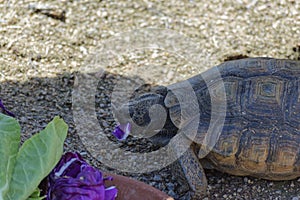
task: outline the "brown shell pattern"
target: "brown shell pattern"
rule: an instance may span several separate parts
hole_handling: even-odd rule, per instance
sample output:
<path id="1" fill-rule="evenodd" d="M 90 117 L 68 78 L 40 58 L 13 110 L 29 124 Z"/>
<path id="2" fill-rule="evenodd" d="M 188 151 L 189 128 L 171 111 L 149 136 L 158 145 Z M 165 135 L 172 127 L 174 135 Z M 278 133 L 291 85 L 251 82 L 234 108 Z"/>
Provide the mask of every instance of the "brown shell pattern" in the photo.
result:
<path id="1" fill-rule="evenodd" d="M 274 180 L 292 179 L 300 176 L 300 61 L 294 61 L 266 58 L 252 58 L 234 61 L 230 61 L 217 66 L 223 80 L 214 79 L 213 74 L 209 85 L 204 81 L 201 74 L 188 80 L 193 87 L 198 99 L 199 109 L 201 113 L 199 126 L 196 141 L 200 143 L 207 131 L 210 122 L 211 110 L 211 98 L 223 98 L 218 95 L 219 86 L 222 81 L 225 88 L 227 104 L 225 122 L 222 132 L 212 151 L 206 157 L 212 164 L 215 168 L 225 172 L 237 175 L 249 175 Z M 165 100 L 166 105 L 170 111 L 170 116 L 174 124 L 180 128 L 180 124 L 184 124 L 185 117 L 180 116 L 180 105 L 174 99 L 172 92 L 169 92 Z M 214 126 L 222 126 L 219 123 Z M 209 91 L 207 87 L 211 88 Z"/>

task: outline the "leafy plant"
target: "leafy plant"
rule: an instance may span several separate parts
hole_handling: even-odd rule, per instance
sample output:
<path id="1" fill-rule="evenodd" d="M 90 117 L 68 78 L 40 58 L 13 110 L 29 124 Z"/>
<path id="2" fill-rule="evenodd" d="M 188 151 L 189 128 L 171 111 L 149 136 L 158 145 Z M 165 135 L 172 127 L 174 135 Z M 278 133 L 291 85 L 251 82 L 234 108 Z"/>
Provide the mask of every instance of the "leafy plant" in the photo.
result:
<path id="1" fill-rule="evenodd" d="M 38 188 L 36 188 L 34 192 L 31 194 L 29 198 L 26 199 L 29 200 L 42 200 L 46 198 L 45 196 L 43 197 L 40 196 L 40 189 Z"/>
<path id="2" fill-rule="evenodd" d="M 44 130 L 25 141 L 23 145 L 20 148 L 20 126 L 16 119 L 0 113 L 0 160 L 1 158 L 0 167 L 0 200 L 23 200 L 30 199 L 35 200 L 40 199 L 39 194 L 38 186 L 42 179 L 48 175 L 61 158 L 63 151 L 63 146 L 67 133 L 68 126 L 61 118 L 56 117 L 48 124 Z"/>

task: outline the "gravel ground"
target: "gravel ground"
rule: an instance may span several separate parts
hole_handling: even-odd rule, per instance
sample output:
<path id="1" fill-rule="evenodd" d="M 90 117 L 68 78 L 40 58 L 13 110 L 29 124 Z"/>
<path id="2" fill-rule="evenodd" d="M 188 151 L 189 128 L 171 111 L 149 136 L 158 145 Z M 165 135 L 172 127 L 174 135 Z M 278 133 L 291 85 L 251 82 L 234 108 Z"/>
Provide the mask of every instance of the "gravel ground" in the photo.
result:
<path id="1" fill-rule="evenodd" d="M 96 98 L 96 111 L 100 126 L 105 134 L 109 134 L 116 123 L 111 111 L 112 94 L 117 80 L 121 79 L 130 82 L 157 84 L 169 84 L 192 76 L 228 59 L 244 56 L 256 57 L 263 56 L 300 60 L 300 1 L 246 1 L 248 0 L 199 2 L 193 1 L 174 1 L 158 2 L 145 0 L 141 1 L 72 1 L 64 0 L 55 2 L 41 1 L 13 1 L 0 1 L 0 95 L 7 106 L 15 113 L 22 126 L 22 138 L 26 139 L 42 128 L 56 115 L 62 116 L 69 125 L 70 129 L 65 145 L 66 151 L 79 151 L 94 165 L 102 169 L 122 173 L 106 166 L 98 160 L 95 153 L 86 144 L 94 141 L 82 141 L 75 129 L 76 125 L 73 118 L 72 105 L 72 92 L 76 83 L 74 77 L 82 72 L 83 68 L 95 61 L 95 55 L 104 52 L 110 63 L 104 68 L 108 71 L 98 84 Z M 273 182 L 247 177 L 235 177 L 212 170 L 206 170 L 209 184 L 207 199 L 291 199 L 296 200 L 300 198 L 300 180 Z M 154 172 L 143 174 L 126 174 L 161 189 L 176 199 L 188 199 L 184 182 L 176 179 L 170 170 L 170 166 Z M 139 37 L 132 36 L 136 29 L 149 30 L 145 28 L 160 28 L 158 32 L 152 30 L 157 38 L 145 37 L 152 48 L 140 48 L 138 41 Z M 124 148 L 132 148 L 138 151 L 145 151 L 148 147 L 148 141 L 131 139 Z M 174 38 L 163 40 L 164 37 L 168 37 L 173 34 L 184 36 L 183 39 Z M 113 47 L 124 47 L 120 51 L 107 51 Z M 190 56 L 194 53 L 198 54 L 197 62 Z M 129 37 L 130 47 L 125 41 Z M 150 44 L 154 41 L 159 47 Z"/>

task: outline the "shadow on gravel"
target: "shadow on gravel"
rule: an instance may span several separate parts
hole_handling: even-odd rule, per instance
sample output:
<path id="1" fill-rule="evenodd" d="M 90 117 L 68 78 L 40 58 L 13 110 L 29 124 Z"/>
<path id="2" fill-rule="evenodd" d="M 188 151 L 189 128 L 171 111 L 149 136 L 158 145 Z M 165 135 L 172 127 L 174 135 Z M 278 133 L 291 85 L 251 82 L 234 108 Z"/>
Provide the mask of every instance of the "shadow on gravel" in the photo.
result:
<path id="1" fill-rule="evenodd" d="M 0 82 L 0 97 L 7 108 L 15 114 L 22 128 L 22 135 L 23 139 L 29 137 L 46 126 L 51 121 L 53 117 L 59 115 L 69 124 L 69 137 L 73 137 L 76 133 L 73 117 L 72 106 L 72 93 L 74 85 L 75 77 L 80 74 L 77 72 L 70 74 L 71 73 L 60 74 L 55 77 L 33 77 L 23 82 L 13 81 Z M 117 78 L 132 82 L 137 81 L 137 77 L 129 78 L 109 73 L 105 73 L 103 77 L 99 80 L 97 89 L 95 108 L 99 122 L 105 131 L 110 133 L 113 129 L 115 125 L 115 121 L 111 109 L 111 95 L 114 89 L 114 82 Z M 72 144 L 67 140 L 66 145 L 76 149 L 76 145 Z M 144 83 L 143 80 L 139 79 L 139 83 Z"/>

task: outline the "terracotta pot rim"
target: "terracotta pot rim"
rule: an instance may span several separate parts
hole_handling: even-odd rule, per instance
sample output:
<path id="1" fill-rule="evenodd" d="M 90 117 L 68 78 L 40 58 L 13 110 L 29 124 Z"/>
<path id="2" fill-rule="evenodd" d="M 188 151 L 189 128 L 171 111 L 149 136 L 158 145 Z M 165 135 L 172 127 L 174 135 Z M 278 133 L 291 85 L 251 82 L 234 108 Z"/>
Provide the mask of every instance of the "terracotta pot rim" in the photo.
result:
<path id="1" fill-rule="evenodd" d="M 169 196 L 165 193 L 147 184 L 125 176 L 109 173 L 104 173 L 104 177 L 110 176 L 114 179 L 111 181 L 106 181 L 105 184 L 108 187 L 113 185 L 117 187 L 118 191 L 118 196 L 115 200 L 141 200 L 139 199 L 148 200 L 174 200 L 173 198 Z"/>

